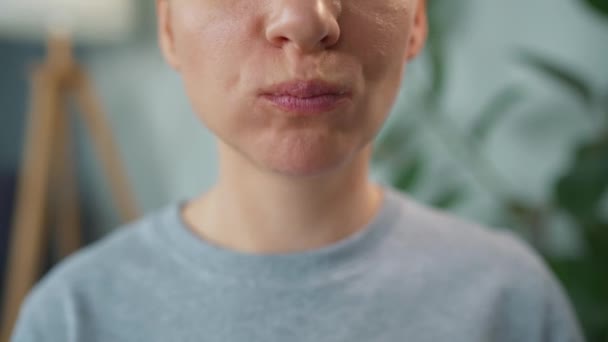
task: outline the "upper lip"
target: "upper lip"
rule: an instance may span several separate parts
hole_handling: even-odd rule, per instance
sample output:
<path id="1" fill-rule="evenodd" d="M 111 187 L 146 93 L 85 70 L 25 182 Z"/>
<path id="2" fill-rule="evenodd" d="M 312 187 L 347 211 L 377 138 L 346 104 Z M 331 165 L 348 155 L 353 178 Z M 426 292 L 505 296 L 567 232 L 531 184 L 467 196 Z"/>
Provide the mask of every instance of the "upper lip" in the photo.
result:
<path id="1" fill-rule="evenodd" d="M 349 90 L 347 87 L 334 83 L 318 79 L 314 80 L 294 80 L 276 84 L 264 89 L 261 93 L 261 95 L 272 96 L 289 96 L 301 98 L 305 98 L 316 97 L 326 95 L 333 95 L 344 96 L 349 94 Z"/>

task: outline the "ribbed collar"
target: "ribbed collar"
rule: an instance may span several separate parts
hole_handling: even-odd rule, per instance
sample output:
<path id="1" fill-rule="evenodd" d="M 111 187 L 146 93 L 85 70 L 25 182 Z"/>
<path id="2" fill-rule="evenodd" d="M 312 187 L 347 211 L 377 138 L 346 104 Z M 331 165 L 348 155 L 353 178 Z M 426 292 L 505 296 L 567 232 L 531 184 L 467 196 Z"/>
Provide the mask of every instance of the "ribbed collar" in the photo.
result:
<path id="1" fill-rule="evenodd" d="M 364 228 L 333 244 L 320 248 L 303 252 L 280 254 L 248 254 L 227 249 L 204 240 L 194 233 L 186 224 L 181 215 L 182 209 L 190 199 L 186 199 L 172 203 L 159 212 L 160 218 L 155 226 L 156 231 L 154 235 L 162 245 L 167 247 L 181 260 L 190 264 L 194 269 L 219 278 L 260 283 L 287 283 L 292 284 L 323 281 L 330 277 L 345 277 L 361 271 L 370 266 L 370 260 L 379 250 L 384 240 L 395 226 L 399 216 L 399 195 L 396 190 L 380 184 L 384 194 L 380 208 L 373 218 Z"/>

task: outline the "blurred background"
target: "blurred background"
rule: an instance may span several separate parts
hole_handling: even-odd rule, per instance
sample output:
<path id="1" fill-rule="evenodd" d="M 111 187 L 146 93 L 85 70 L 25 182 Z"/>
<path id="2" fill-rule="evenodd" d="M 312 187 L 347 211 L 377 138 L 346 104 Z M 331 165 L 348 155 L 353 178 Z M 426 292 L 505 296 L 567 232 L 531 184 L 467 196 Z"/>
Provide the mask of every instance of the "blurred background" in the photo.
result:
<path id="1" fill-rule="evenodd" d="M 559 278 L 573 302 L 589 341 L 608 342 L 608 0 L 430 0 L 431 34 L 424 54 L 409 66 L 402 91 L 393 113 L 378 139 L 373 165 L 373 177 L 407 192 L 419 200 L 500 229 L 513 229 L 540 253 Z M 216 153 L 213 138 L 192 113 L 178 76 L 163 63 L 156 44 L 153 1 L 131 2 L 118 6 L 105 14 L 99 7 L 84 22 L 94 28 L 91 35 L 82 29 L 74 38 L 77 59 L 88 70 L 101 103 L 141 215 L 179 199 L 195 196 L 211 186 L 216 176 Z M 5 274 L 18 178 L 24 150 L 27 114 L 32 108 L 31 78 L 34 66 L 46 58 L 44 40 L 35 36 L 37 22 L 22 24 L 0 4 L 0 275 Z M 87 128 L 74 116 L 74 147 L 77 157 L 77 181 L 83 245 L 93 242 L 114 230 L 123 222 Z M 97 17 L 118 19 L 102 35 L 96 25 L 107 25 L 107 20 L 93 20 Z M 45 251 L 44 272 L 59 258 Z M 52 20 L 65 23 L 60 15 Z M 70 22 L 75 28 L 82 23 Z"/>

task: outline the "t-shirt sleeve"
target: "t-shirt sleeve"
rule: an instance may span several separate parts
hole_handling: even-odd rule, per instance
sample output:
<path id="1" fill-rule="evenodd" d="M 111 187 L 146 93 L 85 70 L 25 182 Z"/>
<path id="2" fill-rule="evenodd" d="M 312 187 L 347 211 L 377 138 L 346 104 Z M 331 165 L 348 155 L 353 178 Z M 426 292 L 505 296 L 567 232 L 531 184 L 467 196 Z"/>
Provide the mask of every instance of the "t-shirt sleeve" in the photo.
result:
<path id="1" fill-rule="evenodd" d="M 512 275 L 502 300 L 502 315 L 509 323 L 504 326 L 499 335 L 506 336 L 505 341 L 548 342 L 583 342 L 584 338 L 571 303 L 560 282 L 539 254 L 533 250 L 529 244 L 511 234 L 507 234 L 514 257 L 512 261 Z"/>
<path id="2" fill-rule="evenodd" d="M 69 334 L 69 321 L 68 317 L 69 307 L 61 290 L 44 282 L 35 287 L 28 295 L 25 299 L 22 305 L 12 333 L 11 342 L 31 342 L 54 341 L 62 341 L 71 342 Z"/>

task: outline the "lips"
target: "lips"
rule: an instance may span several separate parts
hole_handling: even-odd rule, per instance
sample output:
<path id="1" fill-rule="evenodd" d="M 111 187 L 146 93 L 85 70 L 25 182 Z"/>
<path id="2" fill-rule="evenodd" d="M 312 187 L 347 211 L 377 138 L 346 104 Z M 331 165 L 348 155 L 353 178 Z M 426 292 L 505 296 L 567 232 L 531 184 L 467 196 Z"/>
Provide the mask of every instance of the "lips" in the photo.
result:
<path id="1" fill-rule="evenodd" d="M 346 88 L 342 86 L 319 80 L 313 80 L 309 81 L 292 81 L 278 84 L 271 87 L 262 92 L 263 95 L 282 96 L 289 96 L 301 98 L 306 98 L 327 95 L 344 95 L 348 92 Z"/>
<path id="2" fill-rule="evenodd" d="M 347 87 L 332 83 L 319 80 L 311 80 L 309 81 L 293 81 L 277 84 L 261 92 L 260 96 L 265 100 L 282 110 L 293 113 L 307 115 L 324 113 L 334 110 L 348 102 L 351 97 L 351 93 Z"/>

